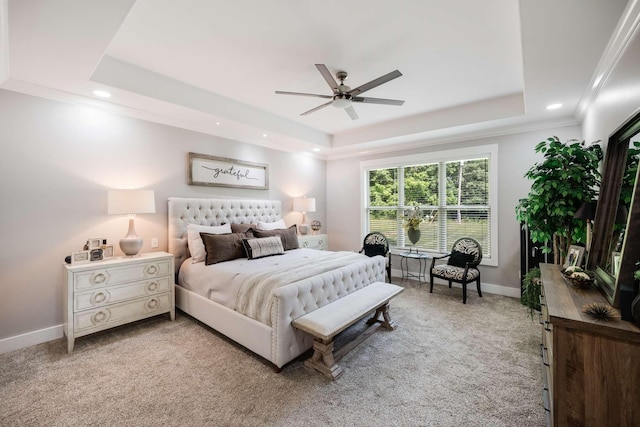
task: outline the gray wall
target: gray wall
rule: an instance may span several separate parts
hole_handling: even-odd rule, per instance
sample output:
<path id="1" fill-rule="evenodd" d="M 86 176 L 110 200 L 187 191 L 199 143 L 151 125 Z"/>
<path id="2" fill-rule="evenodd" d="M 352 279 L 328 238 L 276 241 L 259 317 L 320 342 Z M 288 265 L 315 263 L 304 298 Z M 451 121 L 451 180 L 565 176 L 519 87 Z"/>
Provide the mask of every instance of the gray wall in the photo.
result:
<path id="1" fill-rule="evenodd" d="M 292 212 L 292 198 L 304 195 L 318 198 L 317 212 L 308 214 L 308 218 L 326 222 L 325 161 L 306 154 L 292 154 L 107 113 L 103 111 L 0 90 L 0 194 L 1 206 L 0 234 L 3 243 L 0 249 L 0 340 L 47 328 L 59 328 L 62 323 L 62 292 L 63 258 L 73 251 L 80 250 L 88 237 L 103 237 L 116 244 L 127 232 L 127 217 L 107 215 L 107 190 L 117 188 L 142 188 L 155 190 L 157 214 L 137 215 L 136 230 L 145 240 L 143 251 L 151 251 L 150 239 L 157 236 L 160 244 L 159 250 L 167 250 L 167 198 L 171 196 L 276 199 L 283 201 L 283 214 L 288 224 L 301 222 L 301 214 Z M 254 190 L 188 186 L 187 181 L 187 155 L 188 151 L 269 164 L 269 190 Z"/>
<path id="2" fill-rule="evenodd" d="M 481 270 L 483 283 L 505 287 L 510 289 L 489 288 L 495 292 L 511 295 L 519 295 L 520 281 L 520 253 L 519 226 L 515 218 L 515 207 L 519 199 L 527 196 L 531 183 L 524 178 L 525 172 L 543 156 L 534 153 L 535 145 L 553 135 L 557 136 L 562 140 L 582 137 L 579 125 L 536 131 L 452 143 L 441 145 L 427 145 L 423 148 L 375 156 L 330 161 L 327 165 L 327 217 L 332 250 L 351 250 L 361 247 L 363 237 L 361 231 L 362 226 L 360 200 L 360 161 L 386 157 L 398 156 L 489 144 L 498 144 L 498 219 L 498 253 L 499 263 L 498 267 L 482 266 Z M 392 268 L 400 270 L 400 260 L 394 256 Z"/>

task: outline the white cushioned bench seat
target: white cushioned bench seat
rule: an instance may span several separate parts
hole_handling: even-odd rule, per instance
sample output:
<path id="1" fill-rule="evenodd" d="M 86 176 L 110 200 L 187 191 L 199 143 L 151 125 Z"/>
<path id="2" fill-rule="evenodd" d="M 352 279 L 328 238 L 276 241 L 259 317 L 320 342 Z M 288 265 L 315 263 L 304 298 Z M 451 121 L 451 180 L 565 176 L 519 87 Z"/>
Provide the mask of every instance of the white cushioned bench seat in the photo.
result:
<path id="1" fill-rule="evenodd" d="M 314 340 L 314 355 L 305 364 L 321 372 L 334 380 L 342 374 L 342 370 L 336 363 L 347 351 L 354 347 L 371 334 L 381 325 L 389 330 L 395 329 L 396 325 L 389 317 L 388 308 L 389 301 L 404 290 L 402 287 L 384 282 L 375 282 L 305 315 L 293 321 L 293 326 L 313 336 Z M 375 329 L 367 330 L 340 354 L 333 355 L 333 337 L 369 314 L 376 309 L 374 316 L 368 320 L 368 324 L 375 326 Z M 382 314 L 383 320 L 378 319 Z"/>

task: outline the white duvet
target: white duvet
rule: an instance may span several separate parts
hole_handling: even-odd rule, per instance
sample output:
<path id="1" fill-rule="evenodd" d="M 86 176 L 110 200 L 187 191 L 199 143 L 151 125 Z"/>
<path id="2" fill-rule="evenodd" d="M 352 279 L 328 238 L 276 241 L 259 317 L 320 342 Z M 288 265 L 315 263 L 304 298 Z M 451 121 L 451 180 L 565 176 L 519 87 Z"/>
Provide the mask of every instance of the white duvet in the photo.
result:
<path id="1" fill-rule="evenodd" d="M 179 285 L 234 310 L 236 303 L 238 292 L 241 286 L 250 276 L 278 267 L 286 269 L 290 266 L 299 265 L 301 261 L 308 260 L 310 264 L 317 260 L 328 256 L 331 252 L 305 248 L 286 251 L 283 255 L 273 256 L 251 260 L 244 258 L 206 266 L 204 262 L 192 263 L 191 258 L 186 259 L 180 269 L 178 280 Z M 366 259 L 365 255 L 360 255 L 361 259 Z"/>

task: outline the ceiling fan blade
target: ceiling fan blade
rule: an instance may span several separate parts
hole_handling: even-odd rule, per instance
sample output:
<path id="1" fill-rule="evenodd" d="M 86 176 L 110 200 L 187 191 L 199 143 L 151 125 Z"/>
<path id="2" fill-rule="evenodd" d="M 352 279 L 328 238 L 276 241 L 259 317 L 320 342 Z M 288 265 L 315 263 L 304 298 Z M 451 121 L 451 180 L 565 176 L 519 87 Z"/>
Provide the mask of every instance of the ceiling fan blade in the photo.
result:
<path id="1" fill-rule="evenodd" d="M 377 104 L 394 105 L 399 106 L 403 105 L 405 101 L 403 100 L 384 99 L 380 98 L 362 97 L 352 97 L 352 102 L 368 103 Z"/>
<path id="2" fill-rule="evenodd" d="M 351 90 L 349 93 L 353 96 L 356 96 L 364 92 L 374 88 L 396 78 L 402 76 L 402 73 L 396 70 L 385 75 L 371 81 Z"/>
<path id="3" fill-rule="evenodd" d="M 307 96 L 322 98 L 328 99 L 332 99 L 333 97 L 334 96 L 330 95 L 313 94 L 307 93 L 291 92 L 285 91 L 275 91 L 276 94 L 288 95 Z"/>
<path id="4" fill-rule="evenodd" d="M 336 81 L 328 69 L 324 64 L 315 64 L 317 68 L 333 91 L 334 93 L 338 91 L 338 85 Z"/>
<path id="5" fill-rule="evenodd" d="M 353 120 L 357 120 L 359 117 L 353 106 L 349 106 L 344 109 L 351 118 Z"/>
<path id="6" fill-rule="evenodd" d="M 312 109 L 302 113 L 301 115 L 307 115 L 318 110 L 319 110 L 332 104 L 333 101 L 330 101 L 326 103 Z"/>

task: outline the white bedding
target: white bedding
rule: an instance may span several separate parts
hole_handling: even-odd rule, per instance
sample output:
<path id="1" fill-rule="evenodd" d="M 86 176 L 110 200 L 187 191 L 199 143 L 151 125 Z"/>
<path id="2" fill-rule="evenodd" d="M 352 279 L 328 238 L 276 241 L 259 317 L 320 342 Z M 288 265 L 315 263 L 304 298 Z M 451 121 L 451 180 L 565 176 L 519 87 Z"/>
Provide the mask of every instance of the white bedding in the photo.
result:
<path id="1" fill-rule="evenodd" d="M 332 253 L 308 248 L 301 248 L 287 251 L 284 254 L 251 260 L 244 258 L 206 266 L 204 262 L 192 263 L 190 257 L 184 261 L 179 271 L 178 281 L 179 285 L 227 307 L 234 310 L 239 290 L 242 284 L 249 276 L 276 268 L 285 268 L 289 266 L 296 265 L 307 260 L 311 263 L 315 259 L 319 259 L 327 256 Z M 360 255 L 364 260 L 368 257 Z"/>

